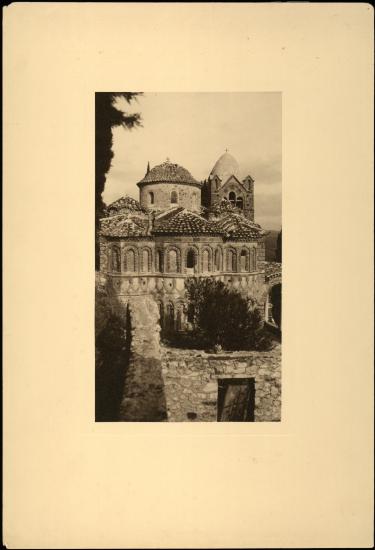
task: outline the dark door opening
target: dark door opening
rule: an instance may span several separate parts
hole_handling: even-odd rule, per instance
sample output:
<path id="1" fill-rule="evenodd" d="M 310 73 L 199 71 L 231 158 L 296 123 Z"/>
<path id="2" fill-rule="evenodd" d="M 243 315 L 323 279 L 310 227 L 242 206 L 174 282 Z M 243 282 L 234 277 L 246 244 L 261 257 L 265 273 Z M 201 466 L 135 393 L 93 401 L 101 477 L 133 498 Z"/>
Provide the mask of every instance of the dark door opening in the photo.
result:
<path id="1" fill-rule="evenodd" d="M 272 315 L 273 319 L 278 327 L 281 328 L 281 308 L 282 304 L 281 293 L 282 292 L 281 288 L 281 284 L 276 284 L 278 285 L 273 286 L 270 292 L 270 299 L 272 306 Z"/>
<path id="2" fill-rule="evenodd" d="M 217 418 L 219 422 L 231 421 L 234 422 L 254 422 L 255 394 L 255 378 L 239 378 L 237 379 L 222 379 L 218 381 L 218 414 Z"/>

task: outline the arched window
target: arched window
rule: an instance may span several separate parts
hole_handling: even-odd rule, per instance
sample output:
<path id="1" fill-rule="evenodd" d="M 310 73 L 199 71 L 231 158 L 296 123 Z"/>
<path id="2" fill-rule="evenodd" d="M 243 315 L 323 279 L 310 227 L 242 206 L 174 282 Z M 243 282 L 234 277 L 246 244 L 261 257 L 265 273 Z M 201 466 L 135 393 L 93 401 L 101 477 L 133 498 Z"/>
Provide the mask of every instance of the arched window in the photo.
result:
<path id="1" fill-rule="evenodd" d="M 113 247 L 111 250 L 111 261 L 112 271 L 114 271 L 119 272 L 121 268 L 120 251 L 121 250 L 117 247 Z"/>
<path id="2" fill-rule="evenodd" d="M 169 330 L 173 330 L 174 328 L 174 307 L 171 303 L 167 305 L 166 312 L 166 323 L 167 327 Z"/>
<path id="3" fill-rule="evenodd" d="M 158 250 L 156 253 L 156 271 L 159 272 L 163 272 L 163 254 L 161 250 Z"/>
<path id="4" fill-rule="evenodd" d="M 178 331 L 182 331 L 184 328 L 185 320 L 184 307 L 182 303 L 179 303 L 177 307 L 177 314 L 176 323 L 176 327 Z"/>
<path id="5" fill-rule="evenodd" d="M 135 252 L 132 250 L 127 250 L 125 256 L 125 270 L 128 272 L 135 272 L 136 268 L 135 259 Z"/>
<path id="6" fill-rule="evenodd" d="M 148 249 L 143 249 L 141 259 L 142 260 L 141 265 L 142 272 L 149 272 L 150 270 L 150 253 Z"/>
<path id="7" fill-rule="evenodd" d="M 217 248 L 215 252 L 215 267 L 216 271 L 220 271 L 221 269 L 221 252 L 219 248 Z"/>
<path id="8" fill-rule="evenodd" d="M 153 192 L 149 192 L 149 204 L 154 204 L 154 194 Z"/>
<path id="9" fill-rule="evenodd" d="M 236 271 L 235 267 L 235 252 L 232 250 L 228 250 L 227 253 L 227 271 L 233 272 L 231 271 Z"/>
<path id="10" fill-rule="evenodd" d="M 241 209 L 242 211 L 244 204 L 243 199 L 242 197 L 238 197 L 236 201 L 236 204 L 237 208 Z"/>
<path id="11" fill-rule="evenodd" d="M 177 252 L 177 251 L 173 249 L 169 251 L 168 256 L 168 272 L 174 273 L 178 271 Z"/>
<path id="12" fill-rule="evenodd" d="M 257 268 L 257 250 L 254 246 L 253 251 L 253 270 L 255 271 Z"/>
<path id="13" fill-rule="evenodd" d="M 236 196 L 235 191 L 234 193 L 233 191 L 229 193 L 228 198 L 232 205 L 235 206 L 236 204 Z"/>
<path id="14" fill-rule="evenodd" d="M 195 253 L 193 249 L 189 249 L 187 253 L 186 266 L 186 267 L 190 269 L 195 267 Z"/>
<path id="15" fill-rule="evenodd" d="M 172 191 L 171 194 L 171 203 L 173 204 L 177 204 L 178 202 L 178 196 L 176 191 Z"/>
<path id="16" fill-rule="evenodd" d="M 240 259 L 240 271 L 247 271 L 247 258 L 248 254 L 246 250 L 243 249 L 241 252 Z"/>
<path id="17" fill-rule="evenodd" d="M 206 249 L 205 249 L 202 254 L 202 271 L 204 272 L 208 272 L 209 270 L 209 251 Z"/>

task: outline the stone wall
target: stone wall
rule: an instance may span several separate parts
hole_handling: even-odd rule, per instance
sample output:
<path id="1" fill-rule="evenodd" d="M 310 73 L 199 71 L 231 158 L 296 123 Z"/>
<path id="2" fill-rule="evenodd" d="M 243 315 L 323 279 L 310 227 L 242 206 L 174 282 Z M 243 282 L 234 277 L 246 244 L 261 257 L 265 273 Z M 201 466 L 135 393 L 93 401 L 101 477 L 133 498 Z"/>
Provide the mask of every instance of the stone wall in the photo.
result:
<path id="1" fill-rule="evenodd" d="M 106 275 L 106 286 L 113 313 L 122 314 L 129 300 L 133 297 L 144 295 L 154 299 L 159 311 L 163 328 L 169 327 L 171 329 L 181 330 L 187 327 L 186 309 L 187 305 L 185 286 L 185 276 L 147 275 L 128 276 L 120 275 Z M 246 298 L 257 304 L 262 316 L 264 312 L 264 306 L 267 295 L 267 288 L 264 282 L 264 273 L 260 272 L 252 274 L 216 275 L 215 279 L 223 281 L 228 287 L 239 292 Z"/>
<path id="2" fill-rule="evenodd" d="M 281 345 L 275 342 L 273 350 L 266 352 L 239 352 L 215 354 L 209 354 L 202 351 L 174 349 L 162 346 L 162 369 L 167 407 L 168 421 L 184 422 L 189 420 L 202 421 L 216 421 L 218 406 L 218 384 L 221 379 L 248 379 L 253 378 L 255 382 L 255 400 L 254 421 L 281 421 Z"/>
<path id="3" fill-rule="evenodd" d="M 162 421 L 176 422 L 197 421 L 218 421 L 218 408 L 219 388 L 225 380 L 232 384 L 236 381 L 243 383 L 254 382 L 255 392 L 253 414 L 253 421 L 279 421 L 281 417 L 281 347 L 277 341 L 269 352 L 240 352 L 211 354 L 203 351 L 178 349 L 161 345 L 160 340 L 159 309 L 151 296 L 140 295 L 128 297 L 127 302 L 118 304 L 118 312 L 125 316 L 128 329 L 127 339 L 130 343 L 130 355 L 125 370 L 122 401 L 118 421 L 145 421 L 149 422 Z"/>
<path id="4" fill-rule="evenodd" d="M 164 210 L 176 205 L 181 206 L 191 211 L 199 211 L 201 206 L 201 190 L 200 186 L 169 183 L 150 183 L 141 187 L 140 192 L 140 202 L 143 208 L 153 208 L 157 210 Z M 177 202 L 171 202 L 171 196 L 172 192 L 177 193 Z M 151 202 L 151 192 L 153 195 L 153 202 Z"/>
<path id="5" fill-rule="evenodd" d="M 100 243 L 101 265 L 100 280 L 106 287 L 115 311 L 118 305 L 126 305 L 130 297 L 141 295 L 153 296 L 158 305 L 162 321 L 172 316 L 171 324 L 177 329 L 187 328 L 184 310 L 186 305 L 185 290 L 185 278 L 195 276 L 211 276 L 223 282 L 229 288 L 240 292 L 244 297 L 253 301 L 263 313 L 267 294 L 263 261 L 264 255 L 264 242 L 228 242 L 220 244 L 217 237 L 209 236 L 190 237 L 186 236 L 159 237 L 152 241 L 144 239 L 138 241 L 121 239 L 106 241 L 102 238 Z M 225 271 L 229 252 L 234 254 L 234 267 L 244 271 Z M 195 265 L 189 268 L 188 259 L 189 250 L 193 252 Z M 161 272 L 157 259 L 159 252 L 161 257 Z M 115 262 L 112 255 L 116 251 Z M 246 252 L 246 257 L 242 257 L 242 252 Z"/>
<path id="6" fill-rule="evenodd" d="M 153 299 L 146 296 L 130 297 L 127 306 L 127 313 L 130 317 L 131 338 L 129 363 L 125 373 L 124 389 L 120 411 L 119 421 L 146 421 L 151 422 L 167 420 L 166 403 L 161 367 L 159 312 L 156 304 Z"/>
<path id="7" fill-rule="evenodd" d="M 190 274 L 233 273 L 245 273 L 259 271 L 260 262 L 264 262 L 264 245 L 263 241 L 255 242 L 226 241 L 223 243 L 221 237 L 199 236 L 168 236 L 152 239 L 127 240 L 115 239 L 106 241 L 102 239 L 100 243 L 101 265 L 101 272 L 132 274 L 141 273 L 175 273 Z M 194 255 L 194 267 L 189 267 L 188 256 L 189 251 Z"/>

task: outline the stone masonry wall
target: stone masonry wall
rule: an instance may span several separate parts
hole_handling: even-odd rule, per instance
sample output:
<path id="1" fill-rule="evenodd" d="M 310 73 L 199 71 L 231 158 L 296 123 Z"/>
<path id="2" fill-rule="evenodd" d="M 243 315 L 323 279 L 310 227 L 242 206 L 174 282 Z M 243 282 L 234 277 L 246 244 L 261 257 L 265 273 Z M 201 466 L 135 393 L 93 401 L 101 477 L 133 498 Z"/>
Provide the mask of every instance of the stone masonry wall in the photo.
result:
<path id="1" fill-rule="evenodd" d="M 210 205 L 220 202 L 223 198 L 229 199 L 229 193 L 233 191 L 235 192 L 237 197 L 242 197 L 244 201 L 243 214 L 249 219 L 253 221 L 254 219 L 254 189 L 253 184 L 248 185 L 240 184 L 233 178 L 230 179 L 232 180 L 227 183 L 216 189 L 216 184 L 213 179 L 210 183 L 211 188 L 210 191 Z"/>
<path id="2" fill-rule="evenodd" d="M 161 367 L 159 313 L 157 305 L 152 298 L 145 296 L 137 296 L 129 299 L 127 306 L 130 317 L 131 334 L 130 359 L 125 374 L 124 388 L 120 412 L 120 421 L 146 421 L 150 422 L 167 420 L 165 395 Z"/>
<path id="3" fill-rule="evenodd" d="M 162 371 L 167 408 L 168 421 L 185 422 L 194 417 L 195 421 L 217 421 L 218 391 L 218 380 L 228 378 L 255 378 L 255 414 L 254 421 L 281 421 L 281 345 L 275 342 L 274 348 L 267 352 L 240 352 L 213 354 L 209 354 L 202 351 L 174 349 L 162 346 Z"/>
<path id="4" fill-rule="evenodd" d="M 160 209 L 162 210 L 170 208 L 172 206 L 181 206 L 192 211 L 199 211 L 201 204 L 201 191 L 200 187 L 193 185 L 188 185 L 169 183 L 152 183 L 141 186 L 140 195 L 140 202 L 143 207 L 148 208 Z M 171 194 L 173 190 L 177 193 L 177 203 L 171 203 Z M 154 203 L 151 203 L 150 196 L 151 191 L 154 195 Z"/>

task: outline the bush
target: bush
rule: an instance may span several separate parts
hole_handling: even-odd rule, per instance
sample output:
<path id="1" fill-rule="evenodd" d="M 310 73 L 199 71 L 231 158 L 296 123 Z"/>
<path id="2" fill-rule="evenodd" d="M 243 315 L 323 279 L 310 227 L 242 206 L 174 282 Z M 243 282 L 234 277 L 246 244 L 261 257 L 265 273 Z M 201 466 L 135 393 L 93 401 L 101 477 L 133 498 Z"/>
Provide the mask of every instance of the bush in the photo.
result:
<path id="1" fill-rule="evenodd" d="M 271 342 L 264 329 L 261 315 L 258 309 L 251 309 L 247 301 L 237 292 L 229 289 L 222 281 L 218 281 L 212 278 L 190 278 L 185 282 L 189 306 L 193 308 L 193 315 L 194 335 L 197 340 L 197 345 L 210 346 L 208 347 L 220 346 L 228 350 L 262 350 L 271 348 Z"/>
<path id="2" fill-rule="evenodd" d="M 202 333 L 198 329 L 194 328 L 192 330 L 181 332 L 172 332 L 163 338 L 164 343 L 171 347 L 182 349 L 188 349 L 197 350 L 206 349 L 210 347 L 210 342 L 204 338 Z"/>

